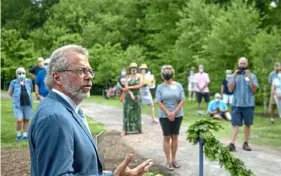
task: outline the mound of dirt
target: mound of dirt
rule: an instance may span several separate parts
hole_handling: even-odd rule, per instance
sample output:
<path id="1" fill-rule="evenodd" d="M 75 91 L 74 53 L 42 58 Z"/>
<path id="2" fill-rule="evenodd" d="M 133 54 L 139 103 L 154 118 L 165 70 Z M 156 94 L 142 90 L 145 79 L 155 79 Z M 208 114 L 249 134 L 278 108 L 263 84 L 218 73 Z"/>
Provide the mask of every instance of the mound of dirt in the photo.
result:
<path id="1" fill-rule="evenodd" d="M 105 170 L 114 170 L 124 159 L 130 153 L 134 155 L 134 158 L 130 166 L 130 167 L 134 167 L 147 159 L 140 156 L 140 155 L 135 153 L 133 149 L 125 145 L 125 143 L 121 140 L 120 133 L 116 131 L 110 131 L 103 134 L 102 140 L 98 144 L 98 149 L 100 154 L 104 161 Z M 30 163 L 29 148 L 23 149 L 1 149 L 1 166 L 2 164 L 1 173 L 2 176 L 30 176 Z M 164 171 L 164 169 L 154 164 L 150 171 L 159 172 Z"/>

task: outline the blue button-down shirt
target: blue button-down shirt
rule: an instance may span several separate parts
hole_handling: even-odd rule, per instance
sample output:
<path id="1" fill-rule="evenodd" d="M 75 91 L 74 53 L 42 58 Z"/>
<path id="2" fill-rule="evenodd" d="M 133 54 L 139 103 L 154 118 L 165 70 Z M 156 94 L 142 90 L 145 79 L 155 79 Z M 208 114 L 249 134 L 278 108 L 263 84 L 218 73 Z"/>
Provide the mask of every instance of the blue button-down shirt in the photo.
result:
<path id="1" fill-rule="evenodd" d="M 235 86 L 233 92 L 233 99 L 232 106 L 237 107 L 254 107 L 255 105 L 255 101 L 254 94 L 250 86 L 250 82 L 249 78 L 244 75 L 237 75 L 237 77 L 235 81 Z M 255 74 L 251 73 L 251 76 L 254 84 L 258 89 L 258 82 Z M 232 76 L 229 81 L 228 84 L 229 87 L 234 77 Z"/>
<path id="2" fill-rule="evenodd" d="M 9 87 L 9 91 L 13 92 L 12 93 L 12 102 L 14 107 L 19 107 L 21 106 L 20 103 L 21 86 L 20 81 L 17 79 L 13 79 L 10 83 Z M 26 78 L 25 77 L 24 84 L 30 99 L 31 105 L 32 107 L 32 81 L 30 79 Z"/>

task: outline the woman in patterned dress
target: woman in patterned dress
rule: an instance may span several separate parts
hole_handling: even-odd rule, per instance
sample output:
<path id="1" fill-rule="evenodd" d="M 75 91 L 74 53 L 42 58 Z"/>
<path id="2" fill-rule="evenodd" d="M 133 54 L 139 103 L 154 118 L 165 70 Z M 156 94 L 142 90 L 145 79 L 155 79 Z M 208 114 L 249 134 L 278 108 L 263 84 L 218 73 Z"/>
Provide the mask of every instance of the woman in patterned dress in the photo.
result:
<path id="1" fill-rule="evenodd" d="M 128 74 L 125 85 L 124 91 L 126 91 L 126 94 L 124 99 L 124 103 L 123 124 L 123 131 L 121 135 L 141 133 L 142 132 L 141 121 L 141 103 L 140 88 L 143 87 L 143 82 L 142 77 L 138 72 L 138 67 L 136 63 L 131 63 L 129 67 Z"/>

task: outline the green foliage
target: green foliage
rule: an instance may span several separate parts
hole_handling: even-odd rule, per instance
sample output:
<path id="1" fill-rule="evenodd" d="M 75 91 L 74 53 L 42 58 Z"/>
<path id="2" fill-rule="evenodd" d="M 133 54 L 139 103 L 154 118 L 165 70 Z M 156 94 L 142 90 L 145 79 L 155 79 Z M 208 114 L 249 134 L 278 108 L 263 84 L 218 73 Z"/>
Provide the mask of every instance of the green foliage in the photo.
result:
<path id="1" fill-rule="evenodd" d="M 260 87 L 267 85 L 266 78 L 272 67 L 263 67 L 264 65 L 271 64 L 280 58 L 280 26 L 281 18 L 280 14 L 281 4 L 274 8 L 269 5 L 271 1 L 255 0 L 161 0 L 54 0 L 35 1 L 23 0 L 19 2 L 15 0 L 4 0 L 2 10 L 2 31 L 4 38 L 1 47 L 3 63 L 14 68 L 19 66 L 21 60 L 25 65 L 29 65 L 32 58 L 40 56 L 49 57 L 54 49 L 69 43 L 79 44 L 91 50 L 91 64 L 96 70 L 96 83 L 102 85 L 109 75 L 111 80 L 116 80 L 122 68 L 127 67 L 130 62 L 146 63 L 155 75 L 157 80 L 160 80 L 160 67 L 166 63 L 174 66 L 176 73 L 176 81 L 186 84 L 186 74 L 190 67 L 204 63 L 206 72 L 210 73 L 212 93 L 218 92 L 226 69 L 236 69 L 238 57 L 248 56 L 251 70 L 256 73 L 260 83 Z M 2 80 L 11 80 L 13 73 L 4 73 Z M 262 93 L 260 90 L 257 95 L 258 104 L 262 99 Z M 14 43 L 21 45 L 20 49 L 14 49 Z M 13 42 L 3 43 L 9 40 Z M 16 31 L 14 35 L 11 31 Z"/>
<path id="2" fill-rule="evenodd" d="M 211 160 L 214 160 L 219 161 L 221 167 L 225 167 L 230 173 L 233 176 L 252 176 L 254 175 L 251 170 L 247 169 L 245 166 L 244 162 L 237 158 L 232 154 L 231 154 L 225 146 L 218 140 L 216 138 L 213 134 L 212 131 L 218 131 L 223 128 L 222 127 L 217 121 L 213 121 L 209 119 L 203 119 L 195 122 L 194 124 L 190 125 L 187 132 L 188 132 L 187 140 L 193 144 L 197 144 L 198 143 L 200 138 L 204 138 L 204 152 L 207 158 Z"/>

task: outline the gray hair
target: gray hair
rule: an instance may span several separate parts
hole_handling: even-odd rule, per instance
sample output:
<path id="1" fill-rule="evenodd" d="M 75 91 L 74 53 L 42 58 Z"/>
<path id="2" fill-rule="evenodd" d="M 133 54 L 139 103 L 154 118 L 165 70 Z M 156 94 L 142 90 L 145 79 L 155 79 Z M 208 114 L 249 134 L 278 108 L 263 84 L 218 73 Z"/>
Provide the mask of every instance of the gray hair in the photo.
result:
<path id="1" fill-rule="evenodd" d="M 69 52 L 75 52 L 81 54 L 82 54 L 88 57 L 88 50 L 79 45 L 66 45 L 64 46 L 59 48 L 55 50 L 52 54 L 50 58 L 50 61 L 45 82 L 46 82 L 46 86 L 51 90 L 53 87 L 54 86 L 53 73 L 64 70 L 68 69 L 69 65 Z"/>
<path id="2" fill-rule="evenodd" d="M 16 76 L 19 72 L 23 72 L 26 73 L 25 68 L 23 67 L 18 67 L 16 70 Z"/>

